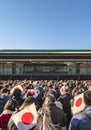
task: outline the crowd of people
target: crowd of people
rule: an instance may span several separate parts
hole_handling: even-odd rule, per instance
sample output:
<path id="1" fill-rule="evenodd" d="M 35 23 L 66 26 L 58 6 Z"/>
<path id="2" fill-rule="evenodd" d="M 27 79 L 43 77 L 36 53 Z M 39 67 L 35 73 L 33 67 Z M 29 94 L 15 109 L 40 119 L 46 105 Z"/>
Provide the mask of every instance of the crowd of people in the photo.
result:
<path id="1" fill-rule="evenodd" d="M 38 80 L 34 81 L 32 80 L 28 80 L 24 79 L 26 80 L 4 80 L 0 81 L 0 129 L 2 130 L 91 130 L 91 80 Z M 13 119 L 14 115 L 15 115 L 27 109 L 30 105 L 34 104 L 36 109 L 37 116 L 36 117 L 36 123 L 32 123 L 32 121 L 31 120 L 35 118 L 33 116 L 32 119 L 27 119 L 29 117 L 26 117 L 26 118 L 27 122 L 24 124 L 28 125 L 28 129 L 25 127 L 16 124 L 16 123 Z M 74 102 L 74 98 L 82 94 L 83 94 L 83 98 L 85 106 L 84 109 L 83 109 L 78 112 L 74 114 L 72 111 L 71 107 L 73 106 Z M 31 121 L 32 127 L 29 128 L 30 124 L 29 124 Z M 18 124 L 20 124 L 20 120 L 19 122 L 17 117 L 17 120 Z M 79 107 L 80 102 L 77 104 Z"/>

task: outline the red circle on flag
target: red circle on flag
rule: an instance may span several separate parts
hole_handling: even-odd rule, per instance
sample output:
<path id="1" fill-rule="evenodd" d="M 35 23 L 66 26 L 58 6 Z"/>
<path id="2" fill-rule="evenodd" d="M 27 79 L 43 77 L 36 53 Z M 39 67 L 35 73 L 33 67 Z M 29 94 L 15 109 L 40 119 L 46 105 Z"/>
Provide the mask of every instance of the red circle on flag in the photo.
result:
<path id="1" fill-rule="evenodd" d="M 30 91 L 30 92 L 32 95 L 33 97 L 35 94 L 35 92 L 34 91 Z"/>
<path id="2" fill-rule="evenodd" d="M 64 92 L 64 88 L 62 88 L 61 91 Z"/>
<path id="3" fill-rule="evenodd" d="M 77 99 L 76 103 L 76 107 L 79 107 L 82 103 L 82 98 L 78 98 L 80 99 Z"/>
<path id="4" fill-rule="evenodd" d="M 62 93 L 64 91 L 63 87 L 62 89 Z"/>
<path id="5" fill-rule="evenodd" d="M 31 124 L 33 122 L 34 118 L 33 114 L 29 112 L 24 113 L 22 116 L 22 120 L 21 118 L 22 122 L 23 123 L 27 125 Z"/>

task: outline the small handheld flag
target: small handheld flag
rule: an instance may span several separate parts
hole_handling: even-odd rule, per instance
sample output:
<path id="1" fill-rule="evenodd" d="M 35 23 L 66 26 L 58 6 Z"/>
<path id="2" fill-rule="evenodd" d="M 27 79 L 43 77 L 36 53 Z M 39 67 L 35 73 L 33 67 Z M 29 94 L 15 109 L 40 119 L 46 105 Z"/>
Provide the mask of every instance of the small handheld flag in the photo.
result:
<path id="1" fill-rule="evenodd" d="M 22 110 L 11 117 L 15 124 L 19 130 L 28 130 L 32 128 L 36 125 L 37 119 L 37 113 L 36 108 L 34 104 L 33 104 L 28 107 Z"/>

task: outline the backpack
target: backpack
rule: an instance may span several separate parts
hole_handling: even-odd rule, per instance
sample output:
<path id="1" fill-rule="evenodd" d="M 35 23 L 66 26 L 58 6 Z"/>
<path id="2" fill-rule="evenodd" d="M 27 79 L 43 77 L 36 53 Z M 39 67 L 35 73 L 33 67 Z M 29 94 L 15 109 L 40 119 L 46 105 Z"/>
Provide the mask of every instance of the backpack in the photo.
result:
<path id="1" fill-rule="evenodd" d="M 56 125 L 52 123 L 51 117 L 50 114 L 50 110 L 47 108 L 41 108 L 38 113 L 38 117 L 36 126 L 34 130 L 61 130 L 61 126 L 60 128 L 59 124 Z"/>

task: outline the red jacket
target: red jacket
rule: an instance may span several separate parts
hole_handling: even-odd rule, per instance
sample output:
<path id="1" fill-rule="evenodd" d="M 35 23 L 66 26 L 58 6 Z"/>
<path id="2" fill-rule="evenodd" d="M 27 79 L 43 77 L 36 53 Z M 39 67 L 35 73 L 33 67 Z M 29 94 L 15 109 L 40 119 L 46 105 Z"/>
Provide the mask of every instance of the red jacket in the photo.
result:
<path id="1" fill-rule="evenodd" d="M 5 114 L 2 113 L 0 116 L 0 128 L 2 128 L 2 130 L 9 130 L 7 128 L 8 122 L 12 114 L 13 113 Z"/>

